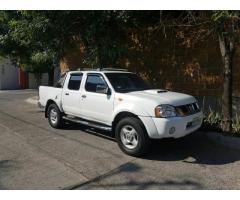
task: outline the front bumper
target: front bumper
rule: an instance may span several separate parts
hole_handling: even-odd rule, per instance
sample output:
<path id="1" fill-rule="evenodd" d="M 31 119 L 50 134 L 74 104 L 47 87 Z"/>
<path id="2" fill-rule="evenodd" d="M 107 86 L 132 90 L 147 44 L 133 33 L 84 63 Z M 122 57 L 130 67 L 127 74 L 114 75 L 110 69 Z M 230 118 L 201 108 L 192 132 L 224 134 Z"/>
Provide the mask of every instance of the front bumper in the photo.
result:
<path id="1" fill-rule="evenodd" d="M 202 112 L 200 112 L 193 115 L 188 116 L 184 117 L 161 118 L 149 117 L 140 117 L 140 118 L 143 122 L 145 126 L 150 138 L 154 138 L 158 139 L 163 138 L 179 138 L 191 133 L 200 128 L 203 120 L 203 116 Z M 169 129 L 176 130 L 172 133 Z"/>

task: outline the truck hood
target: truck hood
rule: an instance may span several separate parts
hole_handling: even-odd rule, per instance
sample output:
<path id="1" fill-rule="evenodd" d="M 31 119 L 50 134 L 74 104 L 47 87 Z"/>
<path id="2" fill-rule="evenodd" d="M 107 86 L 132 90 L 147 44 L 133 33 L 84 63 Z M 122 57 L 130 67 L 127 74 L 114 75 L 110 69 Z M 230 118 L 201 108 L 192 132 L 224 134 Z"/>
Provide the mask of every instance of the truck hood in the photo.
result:
<path id="1" fill-rule="evenodd" d="M 183 105 L 188 104 L 195 102 L 196 102 L 196 100 L 193 96 L 181 93 L 173 92 L 161 89 L 150 89 L 152 90 L 148 90 L 138 91 L 126 93 L 127 96 L 147 100 L 153 101 L 158 104 L 167 104 L 175 106 Z"/>

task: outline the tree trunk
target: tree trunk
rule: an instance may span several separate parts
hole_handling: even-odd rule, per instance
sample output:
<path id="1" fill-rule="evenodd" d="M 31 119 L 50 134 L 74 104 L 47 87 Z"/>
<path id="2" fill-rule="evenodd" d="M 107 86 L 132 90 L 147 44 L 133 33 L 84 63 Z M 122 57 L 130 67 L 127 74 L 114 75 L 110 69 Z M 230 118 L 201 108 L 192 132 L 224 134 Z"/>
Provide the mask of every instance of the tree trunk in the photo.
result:
<path id="1" fill-rule="evenodd" d="M 224 132 L 231 132 L 232 128 L 232 62 L 231 64 L 232 60 L 228 57 L 230 56 L 225 56 L 223 79 L 223 86 L 222 105 L 222 113 L 223 115 L 222 128 Z"/>
<path id="2" fill-rule="evenodd" d="M 54 68 L 53 68 L 49 70 L 48 73 L 48 84 L 49 86 L 53 86 L 54 82 Z"/>
<path id="3" fill-rule="evenodd" d="M 232 130 L 232 73 L 233 55 L 232 57 L 233 51 L 233 45 L 232 41 L 227 38 L 221 34 L 220 33 L 219 40 L 219 41 L 221 53 L 223 60 L 223 85 L 222 104 L 222 121 L 221 126 L 223 131 L 226 132 L 231 132 Z"/>

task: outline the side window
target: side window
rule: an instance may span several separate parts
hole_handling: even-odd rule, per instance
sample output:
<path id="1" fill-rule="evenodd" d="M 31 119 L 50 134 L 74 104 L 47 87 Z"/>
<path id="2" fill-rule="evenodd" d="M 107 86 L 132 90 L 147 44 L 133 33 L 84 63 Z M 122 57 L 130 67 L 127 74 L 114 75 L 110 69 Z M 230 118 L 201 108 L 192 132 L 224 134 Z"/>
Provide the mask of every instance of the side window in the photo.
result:
<path id="1" fill-rule="evenodd" d="M 82 74 L 71 74 L 70 77 L 68 85 L 68 89 L 73 90 L 79 90 L 82 78 Z"/>
<path id="2" fill-rule="evenodd" d="M 104 79 L 101 75 L 95 74 L 89 74 L 87 77 L 86 83 L 85 86 L 86 91 L 93 92 L 103 93 L 98 89 L 102 89 L 107 88 L 107 85 Z"/>

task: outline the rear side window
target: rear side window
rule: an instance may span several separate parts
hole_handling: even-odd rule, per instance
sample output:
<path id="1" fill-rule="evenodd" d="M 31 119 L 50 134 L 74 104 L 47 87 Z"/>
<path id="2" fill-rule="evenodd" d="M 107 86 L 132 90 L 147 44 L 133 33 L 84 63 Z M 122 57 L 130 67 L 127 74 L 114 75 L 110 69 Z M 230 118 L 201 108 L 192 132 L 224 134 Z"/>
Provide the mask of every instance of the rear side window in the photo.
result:
<path id="1" fill-rule="evenodd" d="M 82 78 L 82 74 L 71 74 L 70 77 L 68 85 L 68 89 L 73 90 L 79 90 Z"/>
<path id="2" fill-rule="evenodd" d="M 93 92 L 97 92 L 97 88 L 98 86 L 107 87 L 107 85 L 104 79 L 101 75 L 95 74 L 91 74 L 87 76 L 87 78 L 85 86 L 86 91 Z"/>

